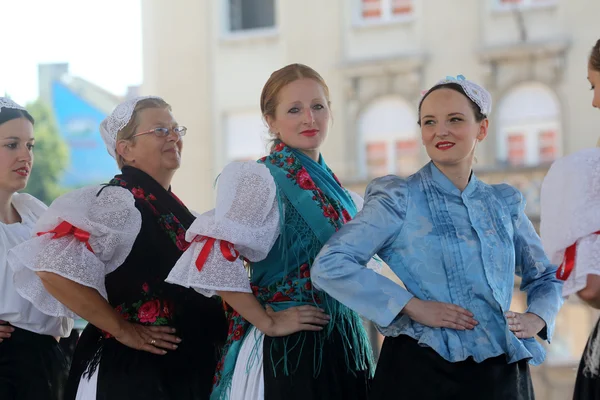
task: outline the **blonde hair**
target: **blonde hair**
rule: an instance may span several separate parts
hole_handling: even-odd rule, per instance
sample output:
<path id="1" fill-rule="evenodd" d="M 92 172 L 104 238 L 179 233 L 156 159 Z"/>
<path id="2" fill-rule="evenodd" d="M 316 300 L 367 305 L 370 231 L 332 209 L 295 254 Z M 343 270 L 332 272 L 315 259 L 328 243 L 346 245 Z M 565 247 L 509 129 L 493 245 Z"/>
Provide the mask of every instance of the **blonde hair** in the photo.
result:
<path id="1" fill-rule="evenodd" d="M 158 98 L 148 98 L 139 101 L 136 105 L 130 120 L 127 125 L 117 132 L 117 144 L 120 140 L 135 141 L 134 135 L 139 125 L 139 113 L 143 110 L 153 108 L 167 109 L 168 111 L 172 110 L 171 106 L 163 100 Z M 126 164 L 126 163 L 122 156 L 117 151 L 116 158 L 119 169 L 122 169 Z"/>
<path id="2" fill-rule="evenodd" d="M 260 99 L 260 105 L 263 118 L 268 121 L 267 116 L 275 120 L 275 113 L 278 102 L 278 96 L 280 92 L 284 87 L 293 82 L 300 79 L 311 79 L 318 83 L 322 88 L 324 92 L 328 107 L 331 105 L 330 99 L 329 88 L 320 74 L 310 67 L 303 64 L 294 63 L 286 66 L 272 73 L 263 88 Z M 275 139 L 274 133 L 270 132 L 271 136 Z"/>

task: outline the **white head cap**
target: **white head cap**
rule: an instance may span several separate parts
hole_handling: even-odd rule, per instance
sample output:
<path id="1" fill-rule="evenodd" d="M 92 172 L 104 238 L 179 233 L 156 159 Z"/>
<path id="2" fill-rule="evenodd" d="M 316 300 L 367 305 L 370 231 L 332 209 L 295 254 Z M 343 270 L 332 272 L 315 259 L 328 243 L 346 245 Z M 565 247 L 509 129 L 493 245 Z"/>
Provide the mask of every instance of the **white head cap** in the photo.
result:
<path id="1" fill-rule="evenodd" d="M 17 109 L 18 110 L 26 111 L 26 109 L 13 101 L 13 100 L 10 99 L 5 97 L 0 97 L 0 112 L 2 112 L 2 109 L 5 108 Z"/>
<path id="2" fill-rule="evenodd" d="M 147 99 L 158 99 L 162 100 L 162 98 L 155 96 L 143 96 L 130 99 L 118 105 L 110 115 L 101 122 L 100 127 L 100 133 L 110 155 L 116 159 L 116 145 L 118 132 L 124 128 L 130 121 L 136 106 L 138 102 Z"/>
<path id="3" fill-rule="evenodd" d="M 482 114 L 486 116 L 490 115 L 492 108 L 492 98 L 490 93 L 486 89 L 475 83 L 466 79 L 463 75 L 458 75 L 456 78 L 449 76 L 439 81 L 428 90 L 423 93 L 424 95 L 436 87 L 446 84 L 451 83 L 457 84 L 462 87 L 466 94 L 479 108 Z M 420 107 L 423 100 L 422 97 L 419 104 Z"/>

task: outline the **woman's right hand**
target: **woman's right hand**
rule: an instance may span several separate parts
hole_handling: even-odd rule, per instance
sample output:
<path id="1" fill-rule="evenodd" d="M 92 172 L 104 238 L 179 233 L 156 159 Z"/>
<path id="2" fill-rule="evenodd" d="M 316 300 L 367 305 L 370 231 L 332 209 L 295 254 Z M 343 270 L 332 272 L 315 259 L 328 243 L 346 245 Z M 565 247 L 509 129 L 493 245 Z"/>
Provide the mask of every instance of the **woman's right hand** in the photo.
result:
<path id="1" fill-rule="evenodd" d="M 181 339 L 173 335 L 176 329 L 165 326 L 146 326 L 126 321 L 123 321 L 119 335 L 114 335 L 116 340 L 129 347 L 140 350 L 159 355 L 167 354 L 167 350 L 174 350 L 178 348 L 177 344 L 181 343 Z"/>
<path id="2" fill-rule="evenodd" d="M 434 301 L 424 301 L 413 297 L 406 305 L 402 311 L 402 313 L 407 315 L 413 320 L 426 326 L 437 328 L 441 327 L 459 330 L 471 330 L 479 323 L 473 318 L 474 314 L 463 308 L 453 304 L 445 303 Z"/>
<path id="3" fill-rule="evenodd" d="M 267 304 L 266 311 L 270 319 L 270 325 L 261 329 L 265 335 L 273 337 L 287 336 L 300 331 L 321 331 L 324 325 L 328 324 L 330 320 L 330 316 L 325 313 L 322 309 L 312 306 L 307 305 L 294 307 L 289 308 L 285 310 L 276 312 Z"/>

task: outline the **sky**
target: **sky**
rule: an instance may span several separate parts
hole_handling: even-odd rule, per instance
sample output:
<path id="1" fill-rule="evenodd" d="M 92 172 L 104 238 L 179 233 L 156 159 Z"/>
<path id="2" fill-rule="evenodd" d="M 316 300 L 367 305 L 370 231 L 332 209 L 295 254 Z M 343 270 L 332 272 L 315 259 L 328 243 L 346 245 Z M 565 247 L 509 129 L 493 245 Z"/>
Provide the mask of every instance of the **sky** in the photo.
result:
<path id="1" fill-rule="evenodd" d="M 25 104 L 38 98 L 38 63 L 69 63 L 71 74 L 92 82 L 117 95 L 124 95 L 128 86 L 142 84 L 141 0 L 0 0 L 0 23 L 2 27 L 2 38 L 0 42 L 0 96 L 7 94 L 20 104 Z"/>

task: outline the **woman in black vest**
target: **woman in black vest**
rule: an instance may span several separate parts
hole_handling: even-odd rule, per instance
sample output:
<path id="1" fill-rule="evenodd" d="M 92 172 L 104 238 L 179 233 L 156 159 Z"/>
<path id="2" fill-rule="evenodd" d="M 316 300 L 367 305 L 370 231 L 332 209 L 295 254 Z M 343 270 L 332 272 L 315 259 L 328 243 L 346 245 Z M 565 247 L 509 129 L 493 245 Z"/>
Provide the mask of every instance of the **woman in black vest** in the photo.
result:
<path id="1" fill-rule="evenodd" d="M 57 199 L 37 225 L 38 236 L 13 252 L 21 285 L 31 291 L 36 306 L 49 315 L 79 316 L 90 322 L 82 335 L 75 352 L 66 395 L 66 399 L 208 399 L 220 346 L 224 342 L 227 330 L 223 308 L 217 300 L 205 298 L 191 290 L 164 282 L 177 260 L 189 245 L 185 238 L 186 231 L 195 217 L 171 191 L 171 179 L 180 165 L 185 128 L 177 123 L 168 104 L 159 97 L 140 97 L 121 103 L 101 125 L 100 130 L 109 152 L 117 161 L 122 171 L 107 184 L 82 188 Z"/>

